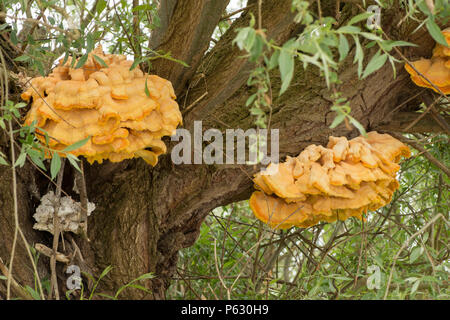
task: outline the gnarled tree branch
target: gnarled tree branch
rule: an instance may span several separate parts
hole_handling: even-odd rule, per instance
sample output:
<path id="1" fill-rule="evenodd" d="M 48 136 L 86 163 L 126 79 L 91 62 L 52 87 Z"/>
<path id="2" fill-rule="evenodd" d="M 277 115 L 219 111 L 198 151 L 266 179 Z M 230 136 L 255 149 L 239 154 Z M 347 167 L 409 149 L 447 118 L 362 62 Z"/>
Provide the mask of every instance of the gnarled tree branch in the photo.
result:
<path id="1" fill-rule="evenodd" d="M 162 22 L 161 29 L 156 31 L 150 40 L 153 42 L 151 44 L 154 49 L 172 53 L 172 57 L 183 61 L 189 65 L 189 69 L 176 62 L 169 61 L 164 59 L 156 60 L 153 65 L 158 75 L 171 80 L 177 94 L 182 91 L 186 83 L 194 74 L 198 66 L 203 55 L 209 46 L 212 33 L 220 20 L 222 14 L 228 4 L 229 0 L 180 0 L 176 1 L 170 0 L 162 2 L 160 12 Z"/>

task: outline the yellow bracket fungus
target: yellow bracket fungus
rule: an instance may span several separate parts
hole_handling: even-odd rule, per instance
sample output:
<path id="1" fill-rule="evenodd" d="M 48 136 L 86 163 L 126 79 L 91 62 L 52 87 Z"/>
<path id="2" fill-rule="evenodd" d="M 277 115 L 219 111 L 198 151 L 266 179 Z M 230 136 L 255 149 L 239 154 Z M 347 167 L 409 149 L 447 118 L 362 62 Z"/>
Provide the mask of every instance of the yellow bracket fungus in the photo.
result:
<path id="1" fill-rule="evenodd" d="M 32 102 L 31 108 L 25 118 L 25 124 L 29 125 L 35 120 L 37 124 L 37 138 L 46 145 L 45 132 L 49 135 L 48 146 L 55 150 L 61 150 L 78 141 L 91 137 L 85 145 L 71 152 L 77 156 L 84 156 L 90 163 L 107 159 L 113 162 L 117 162 L 139 156 L 154 167 L 158 161 L 158 156 L 166 152 L 166 147 L 161 137 L 175 134 L 176 127 L 183 122 L 171 82 L 154 75 L 150 75 L 142 72 L 139 67 L 129 70 L 133 63 L 122 55 L 104 54 L 100 45 L 89 54 L 86 63 L 80 68 L 76 69 L 71 67 L 76 65 L 77 61 L 73 62 L 70 57 L 66 63 L 61 62 L 47 77 L 39 77 L 31 79 L 31 86 L 21 95 L 22 99 Z M 94 55 L 100 58 L 106 65 L 98 61 Z"/>
<path id="2" fill-rule="evenodd" d="M 438 43 L 435 47 L 431 59 L 421 59 L 412 63 L 415 69 L 419 72 L 437 87 L 445 94 L 450 94 L 450 48 L 444 46 Z M 405 64 L 405 68 L 410 75 L 413 82 L 418 86 L 430 88 L 437 92 L 438 92 L 435 88 L 412 68 L 409 64 Z M 448 45 L 450 45 L 450 28 L 447 28 L 442 32 L 446 40 Z"/>
<path id="3" fill-rule="evenodd" d="M 276 164 L 270 164 L 266 170 L 255 175 L 254 182 L 257 189 L 250 198 L 250 206 L 256 217 L 274 228 L 287 228 L 294 226 L 305 228 L 312 226 L 322 221 L 332 222 L 338 220 L 344 220 L 350 217 L 355 217 L 362 219 L 364 214 L 369 210 L 375 210 L 390 202 L 393 194 L 399 185 L 396 179 L 396 173 L 400 168 L 399 163 L 401 156 L 410 157 L 410 151 L 407 146 L 389 135 L 370 131 L 366 138 L 361 136 L 348 141 L 345 137 L 330 137 L 327 148 L 315 145 L 310 145 L 296 157 L 288 157 L 284 163 Z"/>

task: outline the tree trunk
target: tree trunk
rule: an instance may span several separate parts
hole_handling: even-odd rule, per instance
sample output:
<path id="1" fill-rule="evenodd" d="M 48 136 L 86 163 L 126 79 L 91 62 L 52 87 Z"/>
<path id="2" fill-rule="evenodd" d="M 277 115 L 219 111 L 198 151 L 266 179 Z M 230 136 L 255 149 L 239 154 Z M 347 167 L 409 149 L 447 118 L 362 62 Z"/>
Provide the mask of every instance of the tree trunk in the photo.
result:
<path id="1" fill-rule="evenodd" d="M 107 265 L 114 267 L 101 283 L 97 291 L 111 294 L 124 284 L 147 272 L 153 272 L 156 278 L 146 283 L 152 294 L 129 288 L 122 297 L 133 298 L 164 299 L 166 291 L 176 267 L 178 251 L 193 244 L 198 236 L 200 227 L 207 214 L 214 208 L 248 198 L 252 191 L 251 176 L 259 167 L 235 165 L 173 165 L 170 156 L 171 143 L 168 138 L 169 150 L 154 169 L 140 160 L 128 160 L 117 164 L 85 165 L 87 187 L 89 200 L 97 205 L 89 220 L 89 242 L 77 236 L 73 237 L 83 253 L 83 260 L 76 258 L 82 269 L 97 277 Z M 187 70 L 166 61 L 157 64 L 154 73 L 163 75 L 173 81 L 184 118 L 184 127 L 192 131 L 194 120 L 203 120 L 203 129 L 216 128 L 223 132 L 228 128 L 240 128 L 245 130 L 253 126 L 254 120 L 244 103 L 253 90 L 244 84 L 253 65 L 240 57 L 244 54 L 231 44 L 236 28 L 248 25 L 249 14 L 245 11 L 209 53 L 203 54 L 208 49 L 210 37 L 228 1 L 200 1 L 191 8 L 189 0 L 167 1 L 172 13 L 163 15 L 162 34 L 154 34 L 156 47 L 176 54 L 175 58 L 184 60 L 192 67 Z M 280 128 L 280 156 L 296 155 L 310 144 L 325 144 L 330 135 L 353 137 L 359 134 L 356 129 L 348 130 L 344 124 L 331 131 L 329 127 L 335 115 L 329 110 L 332 104 L 331 93 L 316 69 L 310 67 L 305 71 L 297 64 L 293 81 L 289 90 L 278 98 L 280 82 L 277 72 L 272 74 L 274 96 L 271 128 Z M 356 68 L 349 57 L 339 74 L 344 83 L 337 88 L 349 99 L 353 115 L 368 130 L 376 130 L 401 118 L 401 112 L 391 112 L 400 104 L 421 90 L 412 83 L 400 64 L 395 78 L 389 64 L 362 81 L 356 77 Z M 21 227 L 31 245 L 38 242 L 51 246 L 51 235 L 32 230 L 32 216 L 41 196 L 54 186 L 28 163 L 18 174 L 19 219 Z M 0 165 L 0 257 L 5 265 L 9 260 L 14 231 L 11 168 Z M 292 23 L 291 0 L 277 1 L 263 1 L 263 25 L 268 36 L 281 43 L 294 36 L 299 27 Z M 421 41 L 405 38 L 415 26 L 402 25 L 401 29 L 391 28 L 389 24 L 399 20 L 400 15 L 393 9 L 383 13 L 384 29 L 392 38 L 430 45 L 425 51 L 408 49 L 403 52 L 407 57 L 424 56 L 431 53 L 433 42 L 425 32 L 418 31 L 413 36 Z M 33 285 L 33 273 L 23 245 L 19 241 L 13 274 L 18 283 Z M 70 192 L 74 173 L 71 168 L 65 172 L 63 189 Z M 48 278 L 48 257 L 40 257 L 39 276 Z M 60 288 L 65 288 L 66 275 L 63 266 L 59 265 Z M 418 104 L 414 100 L 399 109 L 413 112 Z M 67 235 L 64 243 L 68 252 L 75 248 Z M 334 4 L 324 8 L 324 14 L 334 15 Z M 343 11 L 340 25 L 351 15 L 349 11 Z M 170 35 L 175 31 L 186 36 L 181 40 Z M 0 140 L 0 146 L 7 155 L 8 144 Z M 4 280 L 0 285 L 0 296 L 4 296 L 5 286 Z M 368 61 L 373 52 L 369 49 L 365 54 Z M 198 12 L 196 16 L 185 14 L 190 10 Z M 402 131 L 401 127 L 390 127 L 394 131 Z"/>

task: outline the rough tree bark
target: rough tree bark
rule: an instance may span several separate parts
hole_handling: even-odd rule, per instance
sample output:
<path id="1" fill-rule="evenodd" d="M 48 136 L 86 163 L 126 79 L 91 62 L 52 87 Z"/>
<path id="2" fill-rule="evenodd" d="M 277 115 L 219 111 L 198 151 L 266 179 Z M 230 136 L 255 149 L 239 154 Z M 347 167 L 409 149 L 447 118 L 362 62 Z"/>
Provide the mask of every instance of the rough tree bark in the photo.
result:
<path id="1" fill-rule="evenodd" d="M 89 200 L 94 202 L 97 208 L 89 220 L 89 243 L 78 237 L 74 237 L 81 249 L 85 261 L 76 261 L 87 271 L 98 276 L 107 265 L 115 267 L 102 283 L 101 292 L 112 292 L 120 286 L 144 273 L 155 272 L 156 278 L 148 285 L 152 295 L 131 289 L 124 293 L 127 298 L 163 299 L 176 266 L 178 251 L 193 244 L 198 236 L 200 226 L 208 213 L 216 207 L 248 198 L 252 190 L 251 176 L 258 168 L 251 166 L 223 165 L 172 165 L 169 152 L 154 169 L 139 160 L 125 161 L 120 164 L 85 165 Z M 251 128 L 254 120 L 244 103 L 253 90 L 244 85 L 253 65 L 241 57 L 243 53 L 231 44 L 236 28 L 248 25 L 249 13 L 244 11 L 213 49 L 207 52 L 211 35 L 229 0 L 196 1 L 184 0 L 169 0 L 161 9 L 162 27 L 151 39 L 154 48 L 172 52 L 173 56 L 189 63 L 190 69 L 164 60 L 156 63 L 154 72 L 171 80 L 174 84 L 184 117 L 184 127 L 192 130 L 193 120 L 203 120 L 203 129 L 216 128 L 223 131 L 228 128 Z M 307 144 L 326 144 L 329 135 L 358 136 L 356 129 L 349 130 L 343 125 L 333 130 L 328 128 L 335 115 L 330 111 L 331 95 L 318 71 L 310 67 L 306 72 L 298 66 L 291 88 L 279 98 L 277 94 L 280 83 L 278 76 L 273 74 L 273 107 L 271 127 L 280 129 L 280 156 L 297 155 Z M 344 83 L 337 88 L 349 98 L 353 115 L 369 130 L 384 129 L 402 132 L 402 112 L 407 111 L 410 117 L 417 105 L 417 99 L 413 99 L 394 112 L 390 111 L 422 90 L 412 84 L 400 65 L 395 80 L 389 64 L 362 81 L 358 80 L 350 58 L 339 72 Z M 52 185 L 29 164 L 19 171 L 20 224 L 31 244 L 39 242 L 49 245 L 51 241 L 49 235 L 33 231 L 31 216 L 39 199 Z M 274 38 L 279 44 L 295 35 L 300 29 L 292 23 L 291 0 L 265 0 L 262 7 L 263 25 L 269 38 Z M 3 166 L 0 170 L 0 257 L 4 262 L 8 262 L 14 229 L 11 192 L 11 169 Z M 422 48 L 406 49 L 402 52 L 408 57 L 428 56 L 434 43 L 425 32 L 420 31 L 408 38 L 414 27 L 404 22 L 399 29 L 394 26 L 402 15 L 394 8 L 383 13 L 383 29 L 393 38 L 420 43 Z M 33 274 L 22 245 L 18 248 L 14 276 L 21 284 L 33 284 Z M 340 24 L 359 11 L 349 4 L 345 6 L 339 20 Z M 48 276 L 48 258 L 41 257 L 39 267 L 40 277 Z M 74 173 L 67 169 L 63 189 L 70 191 Z M 322 8 L 324 14 L 335 15 L 334 0 Z M 65 278 L 63 266 L 59 265 L 60 286 L 64 286 Z M 0 147 L 6 155 L 9 146 L 6 141 L 0 139 Z M 66 250 L 72 250 L 71 240 L 65 239 Z M 0 281 L 0 297 L 6 291 Z M 365 56 L 373 55 L 372 50 L 366 50 Z M 425 130 L 430 123 L 420 122 Z M 431 129 L 437 123 L 431 122 Z"/>

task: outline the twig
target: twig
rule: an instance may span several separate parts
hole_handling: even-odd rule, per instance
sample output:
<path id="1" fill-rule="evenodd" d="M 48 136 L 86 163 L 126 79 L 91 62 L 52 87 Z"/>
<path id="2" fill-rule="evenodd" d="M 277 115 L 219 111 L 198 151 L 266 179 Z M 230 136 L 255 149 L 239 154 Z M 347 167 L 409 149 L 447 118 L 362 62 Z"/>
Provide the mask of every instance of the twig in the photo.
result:
<path id="1" fill-rule="evenodd" d="M 75 175 L 76 183 L 79 189 L 80 195 L 81 211 L 81 215 L 79 220 L 80 222 L 81 235 L 89 241 L 88 237 L 87 218 L 87 214 L 88 200 L 84 172 L 84 168 L 83 161 L 81 161 L 80 164 L 80 168 L 81 172 L 77 171 L 76 170 Z"/>
<path id="2" fill-rule="evenodd" d="M 224 16 L 219 20 L 222 21 L 226 20 L 235 15 L 243 11 L 247 10 L 255 5 L 256 4 L 253 4 L 249 5 L 245 7 L 232 12 Z"/>
<path id="3" fill-rule="evenodd" d="M 183 114 L 184 114 L 193 107 L 200 101 L 209 93 L 207 91 L 205 92 L 198 98 L 187 107 L 183 110 Z"/>
<path id="4" fill-rule="evenodd" d="M 215 265 L 218 276 L 221 283 L 226 290 L 227 292 L 227 297 L 229 301 L 231 299 L 230 294 L 230 290 L 226 285 L 223 279 L 218 266 L 217 255 L 216 238 L 214 241 L 214 253 Z"/>
<path id="5" fill-rule="evenodd" d="M 36 243 L 35 245 L 35 249 L 39 252 L 46 256 L 51 258 L 53 255 L 53 250 L 46 246 L 40 243 Z M 59 252 L 56 252 L 56 261 L 68 264 L 70 261 L 69 257 Z"/>
<path id="6" fill-rule="evenodd" d="M 406 132 L 408 132 L 408 130 L 415 126 L 428 112 L 432 110 L 437 101 L 437 98 L 435 101 L 430 104 L 427 104 L 427 106 L 426 110 L 422 113 L 410 124 L 403 130 Z"/>
<path id="7" fill-rule="evenodd" d="M 434 224 L 437 220 L 441 218 L 446 222 L 448 221 L 445 218 L 442 214 L 438 214 L 433 218 L 424 226 L 419 230 L 408 238 L 403 244 L 401 248 L 399 249 L 394 258 L 390 274 L 389 276 L 385 294 L 383 299 L 386 300 L 387 298 L 395 267 L 397 259 L 398 259 L 402 251 L 409 245 L 410 241 L 422 233 L 430 226 Z"/>
<path id="8" fill-rule="evenodd" d="M 54 210 L 53 215 L 53 252 L 50 260 L 51 276 L 51 286 L 52 290 L 50 290 L 50 298 L 52 295 L 52 291 L 54 290 L 56 300 L 60 299 L 57 281 L 56 266 L 57 254 L 59 253 L 57 252 L 59 241 L 60 229 L 58 213 L 59 213 L 61 192 L 62 183 L 64 172 L 65 163 L 65 159 L 62 159 L 60 170 L 58 174 L 57 181 L 56 197 L 55 201 L 53 205 Z"/>

